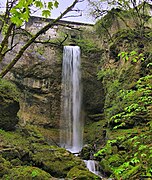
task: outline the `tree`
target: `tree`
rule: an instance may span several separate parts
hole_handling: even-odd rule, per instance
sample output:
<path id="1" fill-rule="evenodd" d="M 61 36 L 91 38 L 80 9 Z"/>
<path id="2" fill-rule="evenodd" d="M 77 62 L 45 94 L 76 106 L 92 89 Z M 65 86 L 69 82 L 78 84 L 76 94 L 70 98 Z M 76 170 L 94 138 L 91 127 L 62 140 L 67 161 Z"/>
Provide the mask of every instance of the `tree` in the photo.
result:
<path id="1" fill-rule="evenodd" d="M 1 65 L 4 60 L 6 55 L 16 47 L 19 42 L 15 43 L 14 42 L 14 41 L 16 34 L 15 32 L 20 29 L 21 29 L 25 22 L 27 22 L 31 15 L 33 11 L 41 10 L 42 16 L 46 17 L 46 18 L 50 16 L 51 11 L 54 7 L 58 8 L 58 1 L 54 0 L 47 2 L 40 0 L 26 0 L 28 1 L 22 0 L 7 0 L 6 3 L 5 10 L 4 14 L 0 16 L 0 34 L 2 34 L 2 39 L 0 43 L 0 63 Z M 53 20 L 43 27 L 35 34 L 30 36 L 28 40 L 18 51 L 15 56 L 11 61 L 10 63 L 9 63 L 1 70 L 0 75 L 1 78 L 5 76 L 13 67 L 19 60 L 23 55 L 23 54 L 31 44 L 35 42 L 40 35 L 44 33 L 50 28 L 51 28 L 69 12 L 73 10 L 74 6 L 79 2 L 82 2 L 82 0 L 73 0 L 73 3 L 63 12 L 62 12 L 60 16 Z M 30 34 L 30 31 L 25 33 Z"/>
<path id="2" fill-rule="evenodd" d="M 99 19 L 101 27 L 102 26 L 108 33 L 108 28 L 110 25 L 108 20 L 108 24 L 106 24 L 105 20 L 101 22 L 99 18 L 103 17 L 108 14 L 108 19 L 111 17 L 112 21 L 117 18 L 121 19 L 125 26 L 131 29 L 132 27 L 129 26 L 128 21 L 129 18 L 132 19 L 136 27 L 139 31 L 141 38 L 144 32 L 145 25 L 150 19 L 151 18 L 150 9 L 152 9 L 152 5 L 151 0 L 107 0 L 88 0 L 90 7 L 90 13 L 95 19 Z"/>

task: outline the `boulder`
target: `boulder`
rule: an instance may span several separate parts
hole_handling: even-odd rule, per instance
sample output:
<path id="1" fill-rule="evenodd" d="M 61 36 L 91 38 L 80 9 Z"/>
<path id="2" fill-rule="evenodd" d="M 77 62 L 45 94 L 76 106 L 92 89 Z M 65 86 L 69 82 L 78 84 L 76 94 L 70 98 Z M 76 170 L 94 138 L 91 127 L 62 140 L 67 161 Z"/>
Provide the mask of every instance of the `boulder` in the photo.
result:
<path id="1" fill-rule="evenodd" d="M 67 179 L 71 179 L 84 180 L 92 180 L 97 179 L 95 180 L 101 179 L 101 178 L 91 172 L 82 166 L 76 166 L 72 168 L 67 175 Z"/>
<path id="2" fill-rule="evenodd" d="M 36 167 L 26 166 L 17 166 L 19 167 L 12 168 L 6 176 L 5 174 L 2 178 L 2 180 L 9 179 L 19 180 L 24 179 L 33 180 L 31 179 L 40 180 L 50 180 L 55 178 L 52 178 L 50 174 Z"/>

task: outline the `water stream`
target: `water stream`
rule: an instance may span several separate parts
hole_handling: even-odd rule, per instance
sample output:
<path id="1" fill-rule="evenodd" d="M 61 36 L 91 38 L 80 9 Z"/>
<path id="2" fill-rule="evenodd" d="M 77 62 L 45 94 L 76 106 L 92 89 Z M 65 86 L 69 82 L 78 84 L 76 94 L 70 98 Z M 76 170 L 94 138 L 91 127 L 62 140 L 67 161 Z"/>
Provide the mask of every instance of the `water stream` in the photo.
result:
<path id="1" fill-rule="evenodd" d="M 93 160 L 84 160 L 84 161 L 86 165 L 86 166 L 89 170 L 90 171 L 95 174 L 101 177 L 102 179 L 102 176 L 99 170 L 99 166 L 97 161 Z"/>
<path id="2" fill-rule="evenodd" d="M 77 46 L 65 46 L 64 49 L 63 54 L 62 75 L 62 85 L 61 106 L 61 111 L 60 132 L 60 145 L 65 148 L 71 152 L 75 154 L 80 152 L 83 146 L 83 122 L 81 116 L 81 103 L 82 99 L 81 94 L 81 77 L 80 64 L 81 66 L 80 57 L 80 48 Z M 92 172 L 98 175 L 99 175 L 98 165 L 96 161 L 92 160 L 88 160 L 87 162 L 86 160 L 84 161 L 88 169 Z"/>
<path id="3" fill-rule="evenodd" d="M 83 123 L 81 117 L 81 83 L 80 58 L 80 48 L 77 46 L 65 46 L 64 49 L 63 55 L 62 76 L 62 87 L 61 108 L 61 120 L 60 125 L 61 129 L 60 138 L 60 144 L 63 148 L 64 147 L 73 153 L 77 153 L 78 152 L 82 149 L 83 143 Z"/>

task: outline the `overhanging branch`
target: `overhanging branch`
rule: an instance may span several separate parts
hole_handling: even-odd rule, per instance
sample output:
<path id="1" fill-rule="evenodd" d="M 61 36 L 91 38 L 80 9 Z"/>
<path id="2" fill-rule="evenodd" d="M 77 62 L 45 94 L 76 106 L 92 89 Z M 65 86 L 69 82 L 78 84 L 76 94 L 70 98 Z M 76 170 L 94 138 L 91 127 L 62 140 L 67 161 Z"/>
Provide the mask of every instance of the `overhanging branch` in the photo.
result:
<path id="1" fill-rule="evenodd" d="M 36 39 L 38 37 L 42 34 L 46 32 L 48 29 L 52 27 L 60 20 L 69 12 L 70 12 L 79 1 L 80 0 L 74 0 L 74 1 L 60 16 L 54 20 L 49 23 L 40 30 L 30 39 L 29 40 L 20 50 L 12 61 L 4 68 L 0 74 L 0 77 L 4 77 L 10 70 L 18 61 L 21 57 L 25 51 Z"/>

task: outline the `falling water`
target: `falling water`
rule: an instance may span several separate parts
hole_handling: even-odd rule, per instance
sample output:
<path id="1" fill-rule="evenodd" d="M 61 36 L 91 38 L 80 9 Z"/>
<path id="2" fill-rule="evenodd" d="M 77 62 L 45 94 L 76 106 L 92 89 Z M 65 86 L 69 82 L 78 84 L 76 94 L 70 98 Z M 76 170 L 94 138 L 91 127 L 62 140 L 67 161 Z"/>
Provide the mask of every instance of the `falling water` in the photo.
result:
<path id="1" fill-rule="evenodd" d="M 102 177 L 100 171 L 99 170 L 99 166 L 97 161 L 91 160 L 84 160 L 84 161 L 86 165 L 86 166 L 89 170 L 90 171 L 95 174 L 99 176 L 100 177 Z"/>
<path id="2" fill-rule="evenodd" d="M 80 48 L 77 46 L 65 46 L 64 49 L 63 55 L 62 76 L 62 86 L 61 107 L 61 116 L 60 127 L 61 125 L 60 142 L 61 146 L 64 147 L 70 151 L 74 153 L 76 153 L 80 151 L 82 147 L 83 140 L 82 131 L 83 126 L 81 118 L 81 82 L 80 61 Z"/>

